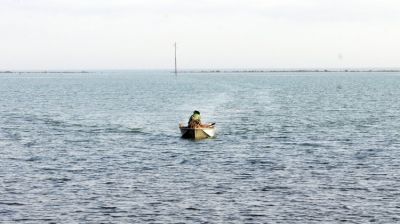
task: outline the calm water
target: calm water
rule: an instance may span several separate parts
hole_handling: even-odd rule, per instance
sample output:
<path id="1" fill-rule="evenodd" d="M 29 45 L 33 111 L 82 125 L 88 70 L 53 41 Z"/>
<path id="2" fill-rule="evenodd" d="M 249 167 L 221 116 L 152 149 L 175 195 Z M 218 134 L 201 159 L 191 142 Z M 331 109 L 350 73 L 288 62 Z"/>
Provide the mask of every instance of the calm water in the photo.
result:
<path id="1" fill-rule="evenodd" d="M 0 74 L 0 223 L 237 223 L 337 223 L 341 222 L 364 223 L 400 223 L 400 73 L 346 73 L 194 74 L 182 74 L 177 77 L 167 72 L 102 72 L 87 74 Z M 194 109 L 201 110 L 203 121 L 217 122 L 217 138 L 196 142 L 180 138 L 178 122 L 186 122 Z"/>

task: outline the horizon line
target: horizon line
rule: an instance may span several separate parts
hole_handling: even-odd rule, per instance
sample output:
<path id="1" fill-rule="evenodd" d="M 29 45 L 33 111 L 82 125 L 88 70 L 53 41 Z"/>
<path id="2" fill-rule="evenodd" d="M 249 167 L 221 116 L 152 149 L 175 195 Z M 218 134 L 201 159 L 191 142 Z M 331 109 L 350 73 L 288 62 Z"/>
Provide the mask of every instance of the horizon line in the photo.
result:
<path id="1" fill-rule="evenodd" d="M 375 67 L 371 66 L 362 66 L 358 67 L 354 66 L 349 66 L 345 67 L 192 67 L 182 68 L 179 70 L 239 70 L 325 70 L 323 69 L 332 70 L 340 70 L 349 69 L 353 70 L 357 69 L 361 70 L 374 69 L 400 69 L 400 66 L 379 66 Z M 0 68 L 0 72 L 11 71 L 74 71 L 81 70 L 79 71 L 100 70 L 174 70 L 173 66 L 166 68 L 23 68 L 19 69 L 9 68 Z"/>
<path id="2" fill-rule="evenodd" d="M 182 69 L 178 70 L 178 73 L 241 73 L 239 72 L 248 73 L 276 72 L 400 72 L 400 67 L 374 67 L 368 68 L 362 67 L 358 68 L 354 68 L 348 67 L 350 68 L 204 68 Z M 23 73 L 89 73 L 105 71 L 109 72 L 128 71 L 166 71 L 174 72 L 174 69 L 168 68 L 169 69 L 159 68 L 157 69 L 38 69 L 4 70 L 0 70 L 0 74 Z"/>

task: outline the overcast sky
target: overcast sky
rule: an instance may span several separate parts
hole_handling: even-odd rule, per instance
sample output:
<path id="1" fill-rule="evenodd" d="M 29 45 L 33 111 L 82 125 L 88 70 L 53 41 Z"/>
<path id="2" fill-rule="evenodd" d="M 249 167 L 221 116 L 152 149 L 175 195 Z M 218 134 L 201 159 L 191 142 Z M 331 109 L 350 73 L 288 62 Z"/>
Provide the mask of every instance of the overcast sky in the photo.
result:
<path id="1" fill-rule="evenodd" d="M 168 69 L 173 67 L 173 42 L 178 42 L 178 65 L 182 68 L 326 68 L 361 67 L 400 67 L 400 1 L 396 0 L 0 0 L 0 70 L 37 69 Z"/>

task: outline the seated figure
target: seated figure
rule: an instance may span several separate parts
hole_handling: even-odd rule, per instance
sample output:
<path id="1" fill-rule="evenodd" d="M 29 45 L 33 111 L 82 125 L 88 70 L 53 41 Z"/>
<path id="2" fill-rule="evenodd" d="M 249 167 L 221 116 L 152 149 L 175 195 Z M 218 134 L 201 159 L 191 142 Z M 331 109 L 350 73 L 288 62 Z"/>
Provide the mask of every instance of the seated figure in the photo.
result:
<path id="1" fill-rule="evenodd" d="M 201 120 L 200 112 L 196 110 L 195 110 L 191 116 L 188 123 L 188 127 L 191 128 L 198 128 L 202 127 Z"/>

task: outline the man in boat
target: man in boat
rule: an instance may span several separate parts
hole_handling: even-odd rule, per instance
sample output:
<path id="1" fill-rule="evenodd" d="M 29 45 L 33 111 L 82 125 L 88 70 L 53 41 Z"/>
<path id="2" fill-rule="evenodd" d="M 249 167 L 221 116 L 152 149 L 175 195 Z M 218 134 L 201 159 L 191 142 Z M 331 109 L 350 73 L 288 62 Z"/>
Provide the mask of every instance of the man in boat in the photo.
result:
<path id="1" fill-rule="evenodd" d="M 191 128 L 205 128 L 211 126 L 208 124 L 203 124 L 201 123 L 201 119 L 200 112 L 196 110 L 195 110 L 191 116 L 188 123 L 188 127 Z"/>
<path id="2" fill-rule="evenodd" d="M 191 116 L 188 123 L 188 127 L 191 128 L 197 128 L 201 127 L 201 119 L 200 112 L 196 110 L 195 110 Z"/>

